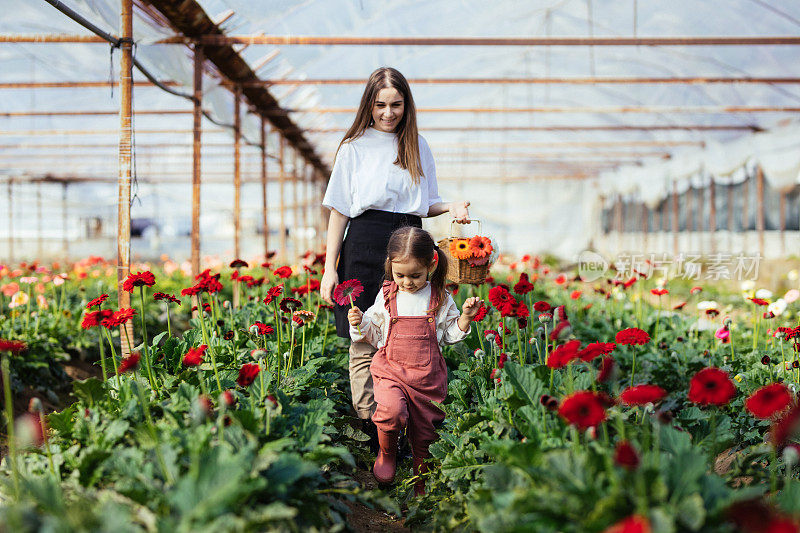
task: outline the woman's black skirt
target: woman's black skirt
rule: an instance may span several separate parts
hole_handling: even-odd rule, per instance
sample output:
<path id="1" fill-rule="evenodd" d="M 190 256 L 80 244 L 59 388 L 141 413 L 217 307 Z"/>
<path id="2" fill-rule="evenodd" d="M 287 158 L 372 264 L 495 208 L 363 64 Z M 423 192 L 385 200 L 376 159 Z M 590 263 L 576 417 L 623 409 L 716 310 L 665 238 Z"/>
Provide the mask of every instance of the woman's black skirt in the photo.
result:
<path id="1" fill-rule="evenodd" d="M 422 227 L 421 217 L 414 215 L 375 210 L 368 210 L 360 215 L 351 219 L 341 248 L 337 270 L 338 277 L 340 282 L 355 278 L 364 286 L 364 291 L 353 303 L 365 312 L 374 302 L 385 276 L 384 267 L 389 239 L 393 231 L 403 226 L 411 226 Z M 349 326 L 347 315 L 350 305 L 342 306 L 336 305 L 334 311 L 336 323 L 337 335 L 344 338 L 349 338 Z"/>

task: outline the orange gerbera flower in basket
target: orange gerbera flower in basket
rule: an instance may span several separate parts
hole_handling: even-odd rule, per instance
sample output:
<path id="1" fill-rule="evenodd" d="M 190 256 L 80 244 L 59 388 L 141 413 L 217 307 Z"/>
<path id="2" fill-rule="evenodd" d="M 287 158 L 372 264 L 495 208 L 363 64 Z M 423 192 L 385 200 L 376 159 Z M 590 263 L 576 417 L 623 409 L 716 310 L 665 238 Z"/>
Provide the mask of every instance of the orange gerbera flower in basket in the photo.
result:
<path id="1" fill-rule="evenodd" d="M 457 259 L 469 259 L 472 255 L 472 251 L 470 248 L 470 243 L 468 239 L 453 239 L 450 244 L 450 249 L 451 255 Z"/>
<path id="2" fill-rule="evenodd" d="M 488 257 L 492 253 L 493 249 L 490 238 L 481 236 L 473 236 L 469 242 L 469 247 L 472 255 L 477 258 L 481 258 Z"/>

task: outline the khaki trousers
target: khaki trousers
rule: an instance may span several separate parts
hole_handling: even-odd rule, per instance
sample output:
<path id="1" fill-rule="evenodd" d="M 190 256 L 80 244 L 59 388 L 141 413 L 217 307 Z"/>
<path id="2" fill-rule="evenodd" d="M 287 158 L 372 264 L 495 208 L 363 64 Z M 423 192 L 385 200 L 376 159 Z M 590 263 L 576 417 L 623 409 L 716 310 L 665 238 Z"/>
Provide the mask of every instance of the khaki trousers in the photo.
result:
<path id="1" fill-rule="evenodd" d="M 349 373 L 353 407 L 360 419 L 369 419 L 375 411 L 376 407 L 373 390 L 373 382 L 370 370 L 372 359 L 377 349 L 367 342 L 352 342 L 349 349 Z"/>

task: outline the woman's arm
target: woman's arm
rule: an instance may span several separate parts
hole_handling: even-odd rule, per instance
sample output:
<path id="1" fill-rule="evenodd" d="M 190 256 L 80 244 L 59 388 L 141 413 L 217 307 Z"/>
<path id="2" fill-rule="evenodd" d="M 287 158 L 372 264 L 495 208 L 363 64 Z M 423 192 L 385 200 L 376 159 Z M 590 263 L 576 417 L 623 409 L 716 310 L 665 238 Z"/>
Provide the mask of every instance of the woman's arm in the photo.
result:
<path id="1" fill-rule="evenodd" d="M 461 223 L 469 223 L 469 214 L 468 207 L 470 204 L 469 200 L 462 202 L 438 202 L 430 206 L 427 216 L 430 217 L 438 216 L 447 212 L 451 213 L 456 222 Z"/>
<path id="2" fill-rule="evenodd" d="M 327 233 L 326 246 L 326 254 L 325 265 L 320 288 L 322 298 L 329 304 L 333 305 L 332 294 L 333 290 L 339 282 L 336 267 L 341 249 L 344 234 L 349 218 L 335 209 L 331 209 Z"/>

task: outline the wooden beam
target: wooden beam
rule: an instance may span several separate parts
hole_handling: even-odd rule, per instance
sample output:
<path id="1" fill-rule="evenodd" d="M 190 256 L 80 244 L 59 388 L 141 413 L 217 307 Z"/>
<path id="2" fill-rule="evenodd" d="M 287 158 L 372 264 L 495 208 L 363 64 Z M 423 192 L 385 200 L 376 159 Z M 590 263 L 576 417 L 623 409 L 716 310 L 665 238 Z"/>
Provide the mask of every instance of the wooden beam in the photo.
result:
<path id="1" fill-rule="evenodd" d="M 23 89 L 27 90 L 34 89 L 75 88 L 109 88 L 113 83 L 109 81 L 51 81 L 49 82 L 6 82 L 0 83 L 0 89 Z M 158 87 L 149 81 L 139 80 L 132 82 L 133 87 L 137 88 L 148 87 Z M 169 87 L 176 87 L 181 85 L 177 82 L 173 81 L 161 81 L 160 83 Z"/>
<path id="2" fill-rule="evenodd" d="M 117 244 L 117 265 L 118 305 L 120 309 L 130 307 L 130 293 L 122 289 L 123 283 L 130 271 L 130 250 L 131 222 L 130 217 L 131 195 L 132 157 L 131 143 L 132 139 L 132 118 L 133 114 L 132 95 L 133 68 L 132 53 L 133 44 L 132 35 L 132 0 L 121 0 L 120 26 L 122 30 L 120 50 L 120 79 L 119 83 L 120 99 L 120 108 L 118 112 L 120 121 L 119 140 L 118 213 Z M 121 354 L 123 358 L 129 355 L 135 345 L 131 320 L 119 327 Z M 66 233 L 66 220 L 63 228 Z M 63 188 L 66 192 L 66 182 Z"/>
<path id="3" fill-rule="evenodd" d="M 637 106 L 570 106 L 554 107 L 550 106 L 532 107 L 425 107 L 417 108 L 417 113 L 460 113 L 501 114 L 508 113 L 565 114 L 580 113 L 603 114 L 655 113 L 664 114 L 716 114 L 739 113 L 763 113 L 767 112 L 796 113 L 800 112 L 800 107 L 792 106 L 674 106 L 639 105 Z M 275 113 L 353 114 L 357 112 L 357 107 L 312 107 L 304 108 L 276 110 Z"/>
<path id="4" fill-rule="evenodd" d="M 193 52 L 193 130 L 192 191 L 192 216 L 191 239 L 191 272 L 193 279 L 200 273 L 200 223 L 201 167 L 202 147 L 201 143 L 202 129 L 202 79 L 204 56 L 203 47 L 195 46 Z M 199 306 L 197 297 L 193 297 L 194 305 Z"/>
<path id="5" fill-rule="evenodd" d="M 228 35 L 217 34 L 194 37 L 174 36 L 156 42 L 160 44 L 190 44 L 194 42 L 216 46 L 239 44 L 254 45 L 276 45 L 280 46 L 293 45 L 345 45 L 374 46 L 378 45 L 397 46 L 522 46 L 526 47 L 545 46 L 703 46 L 723 46 L 800 45 L 800 37 L 784 36 L 686 36 L 660 37 L 508 37 L 502 38 L 480 37 L 385 37 L 266 35 Z"/>
<path id="6" fill-rule="evenodd" d="M 800 78 L 796 77 L 720 77 L 697 76 L 693 77 L 524 77 L 510 78 L 506 77 L 494 78 L 490 77 L 480 78 L 407 78 L 410 85 L 435 84 L 433 85 L 503 84 L 512 85 L 516 84 L 531 85 L 590 85 L 681 84 L 800 84 Z M 278 79 L 249 82 L 248 86 L 307 85 L 364 85 L 366 78 L 331 78 L 325 79 L 317 78 L 315 79 Z"/>
<path id="7" fill-rule="evenodd" d="M 759 132 L 764 130 L 757 125 L 717 125 L 695 124 L 667 125 L 663 124 L 648 124 L 644 125 L 569 125 L 547 126 L 466 126 L 458 125 L 443 127 L 421 127 L 420 132 L 431 132 L 471 131 L 488 132 L 527 131 L 653 131 L 671 131 L 676 130 L 699 131 L 746 131 Z M 346 128 L 310 128 L 303 131 L 314 133 L 344 133 Z"/>

